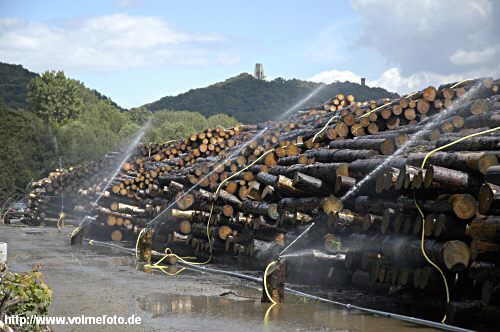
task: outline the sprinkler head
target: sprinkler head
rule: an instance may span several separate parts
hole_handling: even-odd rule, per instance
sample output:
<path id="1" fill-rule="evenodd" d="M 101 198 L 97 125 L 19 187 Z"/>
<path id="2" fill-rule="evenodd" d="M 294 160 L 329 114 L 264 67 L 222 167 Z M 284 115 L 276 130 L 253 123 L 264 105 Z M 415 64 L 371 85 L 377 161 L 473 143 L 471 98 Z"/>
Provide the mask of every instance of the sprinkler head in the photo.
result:
<path id="1" fill-rule="evenodd" d="M 82 245 L 83 243 L 84 228 L 81 226 L 79 226 L 79 227 L 75 229 L 71 235 L 70 244 L 73 245 Z"/>

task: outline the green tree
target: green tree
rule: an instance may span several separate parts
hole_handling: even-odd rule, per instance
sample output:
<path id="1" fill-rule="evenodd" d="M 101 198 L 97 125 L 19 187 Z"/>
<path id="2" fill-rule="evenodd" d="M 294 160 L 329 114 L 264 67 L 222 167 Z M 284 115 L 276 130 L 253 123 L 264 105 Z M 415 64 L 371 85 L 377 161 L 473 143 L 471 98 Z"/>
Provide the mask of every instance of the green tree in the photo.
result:
<path id="1" fill-rule="evenodd" d="M 236 119 L 224 114 L 217 114 L 207 119 L 201 114 L 197 112 L 179 111 L 164 110 L 154 113 L 152 120 L 152 124 L 147 133 L 145 139 L 146 141 L 155 142 L 163 142 L 174 139 L 185 138 L 190 134 L 200 132 L 207 128 L 223 127 L 226 128 L 233 127 L 239 123 Z"/>
<path id="2" fill-rule="evenodd" d="M 4 101 L 2 103 L 11 107 L 22 108 L 27 108 L 26 94 L 27 96 L 28 85 L 32 78 L 39 76 L 36 74 L 27 70 L 20 65 L 14 65 L 0 62 L 0 101 Z"/>
<path id="3" fill-rule="evenodd" d="M 226 114 L 218 114 L 208 117 L 207 122 L 207 127 L 212 128 L 218 127 L 227 128 L 235 127 L 239 122 L 233 117 L 229 116 Z"/>
<path id="4" fill-rule="evenodd" d="M 43 74 L 32 79 L 29 84 L 27 97 L 32 111 L 46 121 L 61 124 L 67 122 L 68 120 L 75 119 L 81 114 L 83 107 L 83 98 L 81 90 L 81 84 L 75 80 L 67 78 L 62 71 L 46 71 Z"/>
<path id="5" fill-rule="evenodd" d="M 151 113 L 147 108 L 143 107 L 136 107 L 138 108 L 133 108 L 129 111 L 129 115 L 131 120 L 136 123 L 141 124 L 145 122 L 150 118 L 152 114 Z"/>
<path id="6" fill-rule="evenodd" d="M 51 170 L 57 167 L 57 157 L 53 134 L 50 128 L 40 119 L 29 112 L 10 109 L 4 106 L 0 106 L 0 148 L 0 204 L 9 197 L 15 194 L 23 194 L 29 181 L 38 179 L 44 176 Z"/>

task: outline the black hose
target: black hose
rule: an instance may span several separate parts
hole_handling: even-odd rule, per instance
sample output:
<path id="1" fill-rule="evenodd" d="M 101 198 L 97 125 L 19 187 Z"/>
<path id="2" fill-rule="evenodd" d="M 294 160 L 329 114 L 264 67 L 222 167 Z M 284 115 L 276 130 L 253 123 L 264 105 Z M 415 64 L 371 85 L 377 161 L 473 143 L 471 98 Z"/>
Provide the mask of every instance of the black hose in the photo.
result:
<path id="1" fill-rule="evenodd" d="M 455 326 L 427 320 L 404 315 L 397 314 L 363 307 L 351 304 L 344 303 L 328 299 L 300 291 L 289 287 L 285 287 L 285 290 L 293 294 L 326 303 L 337 305 L 345 308 L 349 310 L 353 309 L 356 310 L 374 315 L 395 319 L 416 324 L 453 332 L 474 332 L 471 330 Z M 202 266 L 194 265 L 180 261 L 176 264 L 178 264 L 188 268 L 194 270 L 216 274 L 227 275 L 254 282 L 258 283 L 262 283 L 262 278 L 247 275 L 232 271 L 228 271 Z M 118 249 L 128 253 L 135 254 L 135 250 L 130 248 L 126 248 L 115 244 L 92 240 L 85 238 L 85 240 L 93 244 Z"/>

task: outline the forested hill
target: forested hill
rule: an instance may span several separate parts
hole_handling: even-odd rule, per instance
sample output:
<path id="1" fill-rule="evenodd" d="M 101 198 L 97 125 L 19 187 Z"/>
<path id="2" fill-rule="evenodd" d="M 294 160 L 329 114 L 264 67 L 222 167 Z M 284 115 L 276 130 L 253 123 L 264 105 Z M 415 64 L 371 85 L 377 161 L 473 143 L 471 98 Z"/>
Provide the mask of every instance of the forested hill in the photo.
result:
<path id="1" fill-rule="evenodd" d="M 246 72 L 237 76 L 204 88 L 194 89 L 182 94 L 164 97 L 156 101 L 143 106 L 154 112 L 163 109 L 196 111 L 208 116 L 218 113 L 223 113 L 235 117 L 243 123 L 256 123 L 277 118 L 282 113 L 306 96 L 319 86 L 320 84 L 296 79 L 288 80 L 280 78 L 270 81 L 257 80 Z M 386 97 L 393 98 L 398 96 L 381 88 L 372 88 L 355 83 L 347 82 L 336 82 L 328 85 L 308 101 L 305 106 L 317 105 L 340 93 L 355 95 L 356 99 L 361 101 Z"/>
<path id="2" fill-rule="evenodd" d="M 28 108 L 27 96 L 28 90 L 28 85 L 31 80 L 39 75 L 26 69 L 20 65 L 11 64 L 0 62 L 0 105 L 4 105 L 15 108 Z M 93 89 L 84 88 L 87 89 L 96 97 L 101 100 L 105 100 L 115 107 L 124 112 L 124 109 L 119 106 L 108 97 Z"/>
<path id="3" fill-rule="evenodd" d="M 0 211 L 5 207 L 4 203 L 25 195 L 27 187 L 31 181 L 46 177 L 50 171 L 61 166 L 66 168 L 100 158 L 110 151 L 121 151 L 147 120 L 151 119 L 149 128 L 145 134 L 144 141 L 163 142 L 174 139 L 184 138 L 193 133 L 217 126 L 229 128 L 238 124 L 237 120 L 224 114 L 215 115 L 207 118 L 196 112 L 183 112 L 163 111 L 152 113 L 143 108 L 124 110 L 120 109 L 108 98 L 94 90 L 88 89 L 83 83 L 65 76 L 63 71 L 47 71 L 39 75 L 31 72 L 19 66 L 0 63 L 0 85 L 12 87 L 14 89 L 1 90 L 0 103 Z"/>
<path id="4" fill-rule="evenodd" d="M 0 104 L 4 104 L 16 108 L 23 108 L 28 107 L 26 97 L 28 90 L 28 84 L 37 74 L 26 69 L 19 65 L 8 64 L 0 62 Z"/>

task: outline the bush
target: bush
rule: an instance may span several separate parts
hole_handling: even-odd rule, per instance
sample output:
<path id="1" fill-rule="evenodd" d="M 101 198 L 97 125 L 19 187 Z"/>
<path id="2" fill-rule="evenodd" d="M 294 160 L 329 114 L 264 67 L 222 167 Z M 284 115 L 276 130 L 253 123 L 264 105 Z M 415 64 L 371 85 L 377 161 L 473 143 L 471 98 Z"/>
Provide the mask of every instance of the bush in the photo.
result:
<path id="1" fill-rule="evenodd" d="M 48 314 L 48 309 L 51 302 L 52 292 L 49 287 L 45 284 L 43 277 L 43 273 L 38 271 L 35 266 L 32 271 L 24 273 L 14 273 L 7 270 L 5 265 L 0 266 L 0 302 L 5 301 L 3 307 L 0 307 L 0 320 L 5 322 L 5 316 L 17 315 L 21 317 L 38 316 L 44 316 Z M 20 331 L 49 331 L 48 326 L 32 326 L 26 325 L 22 327 L 14 327 Z"/>

